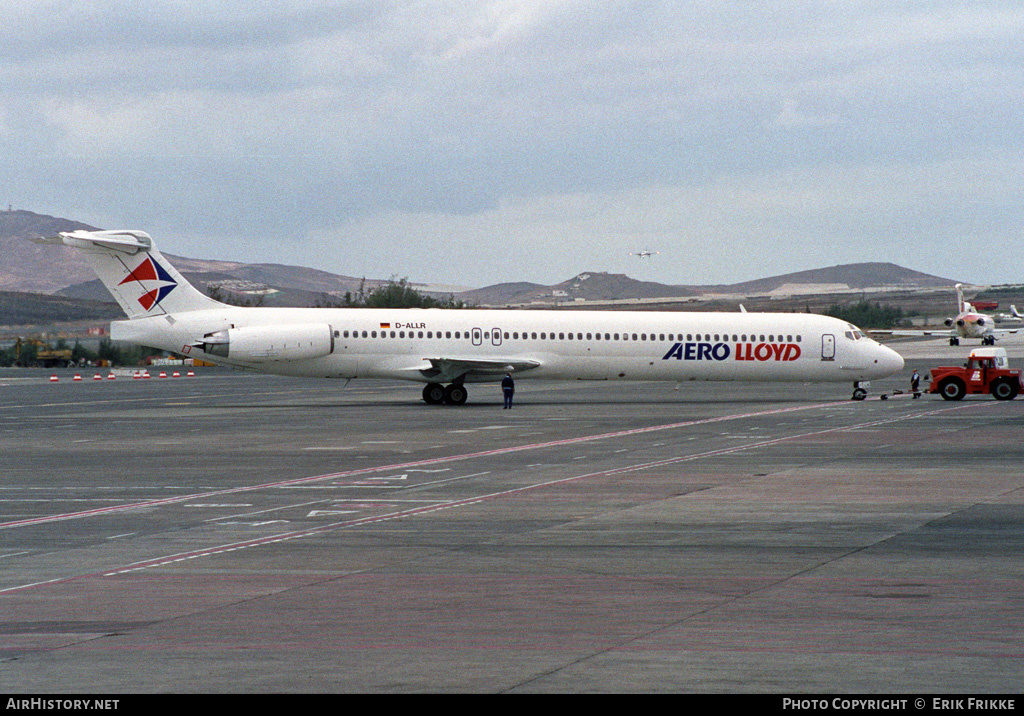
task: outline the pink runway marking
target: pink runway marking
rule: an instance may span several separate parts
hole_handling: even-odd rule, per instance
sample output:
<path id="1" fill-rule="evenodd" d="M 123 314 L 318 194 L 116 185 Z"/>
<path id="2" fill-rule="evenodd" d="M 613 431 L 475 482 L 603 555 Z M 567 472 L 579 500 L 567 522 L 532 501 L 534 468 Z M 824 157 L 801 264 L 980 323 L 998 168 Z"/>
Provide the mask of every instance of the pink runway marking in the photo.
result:
<path id="1" fill-rule="evenodd" d="M 288 541 L 340 529 L 346 529 L 457 508 L 540 489 L 598 477 L 607 476 L 771 446 L 793 440 L 887 424 L 981 405 L 990 406 L 998 403 L 975 403 L 862 423 L 813 431 L 726 448 L 567 477 L 476 496 L 457 501 L 411 508 L 380 515 L 345 520 L 300 530 L 149 559 L 96 573 L 76 575 L 0 589 L 0 595 L 42 586 L 60 584 L 95 577 L 109 577 L 239 550 Z M 728 416 L 562 440 L 407 463 L 401 466 L 434 463 L 557 445 L 561 445 L 698 424 L 705 424 L 742 417 L 789 412 L 815 406 L 803 406 L 742 415 Z M 239 488 L 207 494 L 219 494 L 279 485 L 288 485 L 396 468 L 400 466 L 390 465 L 300 479 L 247 488 Z M 123 509 L 193 499 L 186 497 L 123 506 Z M 107 512 L 112 510 L 99 510 L 88 514 Z"/>
<path id="2" fill-rule="evenodd" d="M 427 465 L 465 460 L 615 438 L 719 422 L 805 410 L 813 408 L 846 404 L 844 402 L 799 406 L 680 422 L 532 444 L 512 446 L 477 452 L 405 462 L 318 475 L 314 476 L 237 487 L 147 501 L 0 523 L 0 529 L 28 526 L 167 505 L 193 500 L 260 490 L 314 483 L 320 481 L 363 475 L 384 471 L 397 471 Z"/>
<path id="3" fill-rule="evenodd" d="M 224 489 L 147 501 L 0 523 L 0 529 L 7 529 L 167 505 L 193 500 L 266 489 L 308 484 L 326 480 L 357 476 L 383 471 L 394 471 L 435 464 L 469 460 L 479 458 L 616 438 L 653 432 L 806 410 L 847 404 L 847 400 L 832 403 L 798 406 L 680 422 L 532 444 L 497 448 L 489 450 L 351 470 L 293 479 Z M 810 435 L 823 434 L 907 420 L 935 413 L 998 404 L 985 402 L 968 404 L 863 424 L 833 428 L 806 434 L 779 438 L 755 445 L 739 446 L 693 456 L 669 459 L 669 463 L 727 453 Z"/>

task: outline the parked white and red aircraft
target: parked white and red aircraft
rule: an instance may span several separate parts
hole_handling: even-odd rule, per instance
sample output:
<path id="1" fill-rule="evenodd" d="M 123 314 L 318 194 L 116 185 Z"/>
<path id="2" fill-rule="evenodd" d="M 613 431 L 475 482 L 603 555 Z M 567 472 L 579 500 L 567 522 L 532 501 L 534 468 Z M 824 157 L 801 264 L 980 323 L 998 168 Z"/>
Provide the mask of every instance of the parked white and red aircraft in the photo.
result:
<path id="1" fill-rule="evenodd" d="M 427 403 L 463 404 L 467 398 L 465 383 L 499 381 L 508 372 L 524 379 L 667 381 L 708 380 L 830 382 L 854 382 L 854 400 L 866 397 L 864 381 L 885 377 L 903 370 L 903 357 L 865 336 L 857 327 L 829 316 L 789 313 L 755 313 L 319 308 L 236 307 L 219 303 L 194 288 L 162 257 L 145 231 L 72 231 L 36 241 L 80 248 L 129 319 L 111 324 L 111 338 L 240 368 L 282 375 L 340 378 L 402 379 L 426 384 L 422 396 Z"/>
<path id="2" fill-rule="evenodd" d="M 993 345 L 998 337 L 1018 332 L 1024 328 L 1006 329 L 995 329 L 996 317 L 979 312 L 968 302 L 964 299 L 963 286 L 955 283 L 958 314 L 954 317 L 945 319 L 944 323 L 950 330 L 906 330 L 872 331 L 881 334 L 911 336 L 925 336 L 929 335 L 948 336 L 950 346 L 958 345 L 961 338 L 981 339 L 981 345 Z M 1012 311 L 1016 315 L 1016 307 Z"/>

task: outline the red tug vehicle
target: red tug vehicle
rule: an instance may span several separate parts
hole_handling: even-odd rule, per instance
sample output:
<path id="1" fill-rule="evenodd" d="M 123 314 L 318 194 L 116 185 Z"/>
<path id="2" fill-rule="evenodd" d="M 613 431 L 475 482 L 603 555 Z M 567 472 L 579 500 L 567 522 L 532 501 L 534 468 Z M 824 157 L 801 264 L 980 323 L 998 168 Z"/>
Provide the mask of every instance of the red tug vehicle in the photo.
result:
<path id="1" fill-rule="evenodd" d="M 961 367 L 935 367 L 931 371 L 930 393 L 939 393 L 945 400 L 959 400 L 968 394 L 990 394 L 998 400 L 1013 400 L 1024 388 L 1020 370 L 1009 370 L 1005 348 L 979 348 L 972 351 L 966 364 Z"/>

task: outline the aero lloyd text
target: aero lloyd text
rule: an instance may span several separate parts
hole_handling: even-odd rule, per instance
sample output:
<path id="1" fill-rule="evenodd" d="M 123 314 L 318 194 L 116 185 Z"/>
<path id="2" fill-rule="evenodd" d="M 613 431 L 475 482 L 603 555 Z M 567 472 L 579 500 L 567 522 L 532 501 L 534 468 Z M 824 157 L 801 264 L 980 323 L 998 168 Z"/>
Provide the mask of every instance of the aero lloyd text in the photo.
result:
<path id="1" fill-rule="evenodd" d="M 706 360 L 723 361 L 732 357 L 738 361 L 796 361 L 802 354 L 799 345 L 792 343 L 736 343 L 734 352 L 728 343 L 714 343 L 694 342 L 682 343 L 676 342 L 663 357 L 663 360 L 673 359 L 682 360 Z"/>

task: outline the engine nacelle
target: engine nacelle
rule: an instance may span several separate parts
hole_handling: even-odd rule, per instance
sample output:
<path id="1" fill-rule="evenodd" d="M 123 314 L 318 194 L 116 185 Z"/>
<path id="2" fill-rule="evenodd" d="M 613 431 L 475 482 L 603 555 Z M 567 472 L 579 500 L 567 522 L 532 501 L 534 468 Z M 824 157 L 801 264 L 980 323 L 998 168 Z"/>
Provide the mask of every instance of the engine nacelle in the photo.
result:
<path id="1" fill-rule="evenodd" d="M 247 362 L 264 362 L 287 361 L 318 358 L 332 354 L 334 345 L 333 330 L 329 324 L 318 323 L 232 328 L 205 335 L 200 342 L 203 351 L 211 355 Z"/>

